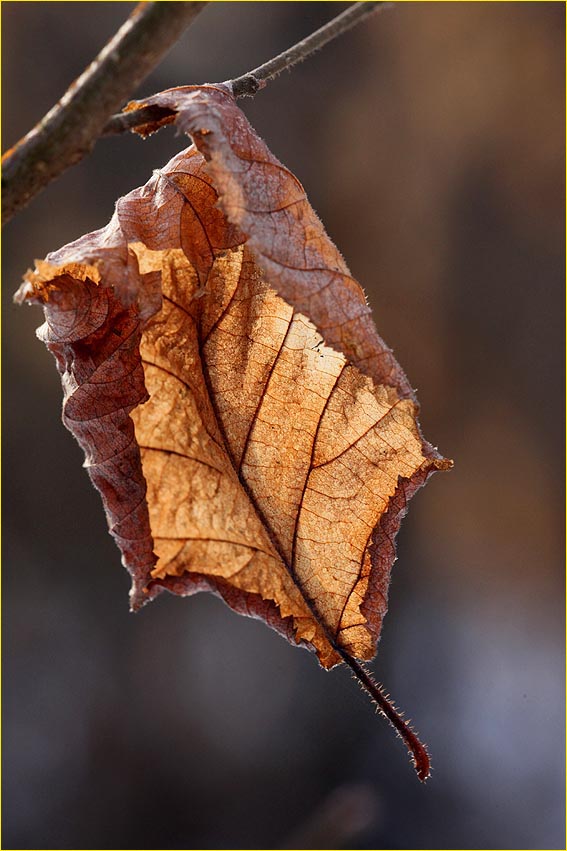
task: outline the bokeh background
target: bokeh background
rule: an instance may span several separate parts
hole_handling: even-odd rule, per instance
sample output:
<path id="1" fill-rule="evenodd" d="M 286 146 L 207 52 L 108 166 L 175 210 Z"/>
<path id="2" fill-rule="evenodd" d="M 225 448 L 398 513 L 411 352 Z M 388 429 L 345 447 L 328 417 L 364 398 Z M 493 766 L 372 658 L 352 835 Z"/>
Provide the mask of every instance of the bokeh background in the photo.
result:
<path id="1" fill-rule="evenodd" d="M 54 363 L 34 334 L 42 313 L 12 305 L 12 294 L 33 260 L 109 220 L 115 198 L 141 183 L 185 144 L 170 128 L 145 142 L 133 137 L 100 141 L 91 157 L 59 179 L 5 228 L 3 245 L 4 443 L 4 848 L 563 848 L 563 499 L 564 7 L 562 3 L 409 3 L 385 11 L 279 79 L 241 106 L 276 155 L 294 171 L 372 303 L 377 325 L 418 389 L 425 435 L 456 463 L 452 472 L 435 476 L 414 500 L 400 536 L 388 616 L 373 669 L 430 744 L 435 771 L 425 788 L 417 782 L 402 746 L 345 671 L 323 672 L 311 655 L 293 648 L 259 622 L 240 618 L 207 594 L 184 600 L 165 595 L 134 617 L 127 612 L 128 582 L 76 444 L 60 422 L 61 390 Z M 13 144 L 49 109 L 130 12 L 134 3 L 3 2 L 3 148 Z M 137 93 L 139 97 L 176 84 L 218 81 L 236 76 L 284 49 L 343 8 L 345 3 L 214 3 L 210 4 Z"/>

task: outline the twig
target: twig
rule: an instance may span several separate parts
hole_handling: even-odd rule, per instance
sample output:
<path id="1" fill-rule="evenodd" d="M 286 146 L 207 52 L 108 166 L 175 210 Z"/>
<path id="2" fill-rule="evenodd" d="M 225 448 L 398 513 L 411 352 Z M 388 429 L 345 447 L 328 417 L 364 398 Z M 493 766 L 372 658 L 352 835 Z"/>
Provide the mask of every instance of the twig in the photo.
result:
<path id="1" fill-rule="evenodd" d="M 50 182 L 89 153 L 99 136 L 117 134 L 175 115 L 174 111 L 156 105 L 113 115 L 113 111 L 122 105 L 178 38 L 182 29 L 188 25 L 206 3 L 202 2 L 152 2 L 139 4 L 128 20 L 89 67 L 72 85 L 57 105 L 13 148 L 2 157 L 2 225 L 8 221 Z M 354 4 L 316 31 L 267 63 L 229 82 L 236 97 L 252 96 L 271 79 L 304 59 L 378 10 L 389 7 L 390 2 L 360 2 Z"/>
<path id="2" fill-rule="evenodd" d="M 377 11 L 392 6 L 390 2 L 360 2 L 354 4 L 323 26 L 284 52 L 257 68 L 227 83 L 231 87 L 235 97 L 253 96 L 278 74 L 307 58 L 330 41 L 345 32 Z M 154 105 L 111 116 L 103 131 L 103 135 L 114 135 L 132 130 L 139 126 L 155 123 L 169 115 L 174 116 L 174 112 Z"/>
<path id="3" fill-rule="evenodd" d="M 63 97 L 26 136 L 2 157 L 2 224 L 6 222 L 54 179 L 70 166 L 80 161 L 92 148 L 99 137 L 109 117 L 129 98 L 136 87 L 154 68 L 204 6 L 206 2 L 150 2 L 138 4 L 128 19 L 79 78 L 72 84 Z"/>
<path id="4" fill-rule="evenodd" d="M 258 90 L 264 87 L 267 81 L 275 77 L 284 70 L 302 61 L 329 42 L 364 20 L 378 10 L 391 6 L 389 2 L 357 2 L 323 26 L 284 52 L 255 69 L 231 81 L 232 90 L 236 98 L 255 95 Z"/>

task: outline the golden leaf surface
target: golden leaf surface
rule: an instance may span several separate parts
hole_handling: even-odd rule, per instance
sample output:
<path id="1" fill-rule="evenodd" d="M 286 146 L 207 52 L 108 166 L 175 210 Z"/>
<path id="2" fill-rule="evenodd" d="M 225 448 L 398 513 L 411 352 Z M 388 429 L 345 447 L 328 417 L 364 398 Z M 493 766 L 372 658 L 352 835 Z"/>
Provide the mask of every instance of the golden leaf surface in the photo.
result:
<path id="1" fill-rule="evenodd" d="M 20 289 L 18 299 L 42 302 L 47 320 L 39 333 L 56 357 L 64 386 L 64 420 L 84 448 L 90 476 L 102 495 L 110 526 L 133 580 L 132 605 L 137 607 L 166 589 L 181 596 L 211 589 L 238 612 L 262 618 L 293 642 L 313 649 L 327 669 L 347 657 L 372 659 L 386 609 L 395 537 L 408 500 L 431 472 L 451 466 L 419 434 L 416 402 L 405 375 L 377 333 L 363 293 L 309 205 L 301 184 L 272 154 L 253 131 L 224 85 L 170 90 L 149 101 L 176 110 L 178 124 L 196 143 L 154 174 L 145 186 L 118 200 L 111 223 L 48 256 Z"/>

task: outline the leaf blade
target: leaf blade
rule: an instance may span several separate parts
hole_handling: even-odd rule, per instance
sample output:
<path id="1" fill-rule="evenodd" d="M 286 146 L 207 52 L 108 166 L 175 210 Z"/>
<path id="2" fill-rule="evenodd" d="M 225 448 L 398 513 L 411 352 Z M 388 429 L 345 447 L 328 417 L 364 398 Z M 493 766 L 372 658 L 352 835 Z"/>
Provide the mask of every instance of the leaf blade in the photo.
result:
<path id="1" fill-rule="evenodd" d="M 415 397 L 404 372 L 376 331 L 363 293 L 308 203 L 302 185 L 271 153 L 251 128 L 224 86 L 173 89 L 150 100 L 177 113 L 177 123 L 193 136 L 197 147 L 181 153 L 140 188 L 119 200 L 109 225 L 49 255 L 20 290 L 19 299 L 43 303 L 47 321 L 42 336 L 57 359 L 65 390 L 64 419 L 85 450 L 90 476 L 102 494 L 109 521 L 133 580 L 132 604 L 135 609 L 165 589 L 184 596 L 210 589 L 237 611 L 261 618 L 291 641 L 315 650 L 324 668 L 345 660 L 373 658 L 387 606 L 389 578 L 395 555 L 394 539 L 410 498 L 433 471 L 451 466 L 420 434 Z M 406 738 L 424 772 L 424 761 L 408 732 Z"/>

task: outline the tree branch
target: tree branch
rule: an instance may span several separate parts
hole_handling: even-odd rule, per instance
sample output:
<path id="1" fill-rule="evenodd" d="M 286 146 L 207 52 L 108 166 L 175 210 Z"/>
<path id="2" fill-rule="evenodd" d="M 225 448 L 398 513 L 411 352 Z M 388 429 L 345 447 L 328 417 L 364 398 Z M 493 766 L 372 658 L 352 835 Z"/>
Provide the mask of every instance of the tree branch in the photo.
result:
<path id="1" fill-rule="evenodd" d="M 317 30 L 287 50 L 255 69 L 229 82 L 236 98 L 255 95 L 257 91 L 265 86 L 267 81 L 274 78 L 283 71 L 304 60 L 329 42 L 358 24 L 377 11 L 390 6 L 390 2 L 359 2 L 353 4 L 347 9 Z"/>
<path id="2" fill-rule="evenodd" d="M 133 91 L 154 68 L 204 6 L 205 2 L 144 2 L 138 4 L 128 19 L 91 64 L 70 87 L 62 98 L 27 135 L 2 157 L 2 225 L 44 188 L 70 166 L 78 162 L 90 151 L 101 134 L 108 119 L 131 95 Z"/>
<path id="3" fill-rule="evenodd" d="M 230 85 L 236 98 L 255 95 L 259 90 L 265 87 L 267 81 L 274 78 L 283 71 L 304 60 L 326 44 L 376 12 L 391 6 L 390 2 L 360 2 L 354 4 L 323 26 L 290 48 L 259 67 L 225 84 Z M 137 127 L 158 122 L 169 116 L 174 117 L 174 111 L 153 105 L 113 115 L 104 127 L 103 135 L 114 135 L 133 130 Z"/>
<path id="4" fill-rule="evenodd" d="M 121 133 L 175 115 L 174 111 L 157 106 L 148 106 L 115 115 L 111 113 L 127 101 L 136 87 L 174 44 L 182 31 L 207 3 L 203 2 L 149 2 L 139 4 L 126 22 L 86 70 L 72 85 L 56 106 L 19 142 L 2 157 L 2 225 L 8 221 L 37 194 L 64 171 L 88 154 L 100 136 Z M 252 96 L 280 73 L 311 55 L 326 44 L 379 10 L 391 6 L 390 2 L 360 2 L 354 4 L 323 26 L 281 54 L 255 69 L 229 82 L 236 97 Z"/>

